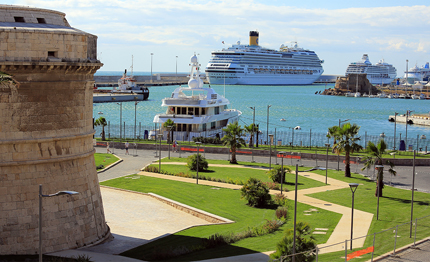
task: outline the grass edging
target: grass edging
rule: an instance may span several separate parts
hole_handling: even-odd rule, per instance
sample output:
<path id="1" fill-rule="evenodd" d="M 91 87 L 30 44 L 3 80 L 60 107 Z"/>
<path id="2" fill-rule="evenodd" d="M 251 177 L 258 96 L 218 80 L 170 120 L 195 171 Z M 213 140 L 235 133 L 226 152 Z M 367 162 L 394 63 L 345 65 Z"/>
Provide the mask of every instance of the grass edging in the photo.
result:
<path id="1" fill-rule="evenodd" d="M 173 207 L 181 211 L 189 214 L 204 220 L 215 225 L 218 224 L 227 224 L 234 223 L 236 222 L 210 213 L 181 203 L 158 195 L 153 193 L 144 193 L 125 189 L 106 186 L 100 185 L 102 187 L 117 190 L 149 196 L 157 200 Z"/>
<path id="2" fill-rule="evenodd" d="M 97 173 L 102 173 L 111 168 L 117 165 L 122 162 L 123 162 L 123 159 L 118 156 L 114 154 L 111 155 L 113 155 L 119 159 L 119 160 L 106 167 L 102 169 L 97 171 Z"/>

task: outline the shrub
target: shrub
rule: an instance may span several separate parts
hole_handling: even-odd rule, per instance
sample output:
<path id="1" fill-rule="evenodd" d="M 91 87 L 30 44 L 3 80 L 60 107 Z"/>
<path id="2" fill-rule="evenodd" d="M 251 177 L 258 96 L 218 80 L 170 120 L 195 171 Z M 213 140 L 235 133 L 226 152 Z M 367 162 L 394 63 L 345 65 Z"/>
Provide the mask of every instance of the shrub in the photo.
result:
<path id="1" fill-rule="evenodd" d="M 103 166 L 105 165 L 101 164 L 97 166 L 96 165 L 96 170 L 102 169 L 105 167 Z"/>
<path id="2" fill-rule="evenodd" d="M 193 154 L 195 155 L 190 155 L 187 159 L 187 166 L 190 170 L 195 171 L 197 171 L 197 158 L 197 154 Z M 205 158 L 201 155 L 199 153 L 199 158 L 198 156 L 199 161 L 198 166 L 199 170 L 198 171 L 206 171 L 208 168 L 208 163 Z"/>
<path id="3" fill-rule="evenodd" d="M 144 169 L 144 171 L 149 172 L 155 173 L 159 173 L 158 168 L 159 167 L 151 166 L 146 166 Z"/>
<path id="4" fill-rule="evenodd" d="M 274 182 L 263 182 L 263 184 L 265 184 L 269 189 L 274 190 L 280 190 L 280 185 Z M 286 188 L 285 191 L 287 191 Z"/>
<path id="5" fill-rule="evenodd" d="M 254 178 L 249 178 L 247 182 L 245 184 L 241 189 L 241 197 L 246 199 L 248 202 L 247 204 L 252 207 L 262 207 L 266 206 L 267 202 L 271 200 L 271 196 L 270 196 L 268 187 L 263 184 L 261 180 Z"/>
<path id="6" fill-rule="evenodd" d="M 277 183 L 281 183 L 281 180 L 282 166 L 275 166 L 275 167 L 267 172 L 267 175 L 268 173 L 270 179 L 272 179 L 272 181 Z M 285 174 L 287 173 L 291 173 L 291 168 L 287 166 L 283 166 L 283 180 L 284 184 L 286 182 L 285 178 Z"/>
<path id="7" fill-rule="evenodd" d="M 277 195 L 276 193 L 273 199 L 273 201 L 276 205 L 281 206 L 286 206 L 288 205 L 288 201 L 287 196 L 286 196 L 282 194 L 278 193 Z"/>
<path id="8" fill-rule="evenodd" d="M 285 206 L 279 206 L 276 211 L 276 216 L 278 219 L 282 219 L 287 220 L 288 214 L 288 208 Z"/>
<path id="9" fill-rule="evenodd" d="M 200 142 L 204 144 L 222 144 L 222 142 L 220 138 L 218 137 L 205 137 L 199 136 L 201 137 L 195 137 L 193 138 L 193 142 Z"/>

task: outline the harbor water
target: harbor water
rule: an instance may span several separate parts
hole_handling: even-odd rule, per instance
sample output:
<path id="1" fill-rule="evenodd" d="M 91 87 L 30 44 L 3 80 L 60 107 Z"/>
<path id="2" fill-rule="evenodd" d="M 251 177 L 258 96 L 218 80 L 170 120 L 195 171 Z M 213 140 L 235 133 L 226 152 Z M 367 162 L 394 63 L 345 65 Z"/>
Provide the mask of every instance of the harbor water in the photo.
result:
<path id="1" fill-rule="evenodd" d="M 293 139 L 293 144 L 299 144 L 299 137 L 309 137 L 307 142 L 302 143 L 322 146 L 327 142 L 325 135 L 329 127 L 338 125 L 340 121 L 348 120 L 351 124 L 356 124 L 361 127 L 359 133 L 363 141 L 369 137 L 374 137 L 373 141 L 379 138 L 383 132 L 386 136 L 387 142 L 394 137 L 394 123 L 388 121 L 388 116 L 396 113 L 405 114 L 408 109 L 418 114 L 428 114 L 430 109 L 430 100 L 393 99 L 381 98 L 327 96 L 314 94 L 327 88 L 332 88 L 335 84 L 314 84 L 306 86 L 242 86 L 238 85 L 232 86 L 214 85 L 210 86 L 218 93 L 230 100 L 230 108 L 239 109 L 242 113 L 240 125 L 250 125 L 253 121 L 253 110 L 249 107 L 255 107 L 255 122 L 263 133 L 261 137 L 264 143 L 266 136 L 268 113 L 268 105 L 272 105 L 269 109 L 269 134 L 274 133 L 276 127 L 277 134 L 282 132 L 279 138 L 283 139 L 282 144 L 289 144 Z M 149 88 L 150 92 L 149 99 L 138 103 L 132 102 L 122 102 L 122 124 L 128 126 L 134 126 L 136 116 L 136 123 L 144 129 L 154 129 L 153 121 L 155 114 L 165 113 L 166 109 L 161 107 L 161 99 L 170 97 L 172 92 L 177 86 L 157 86 Z M 97 118 L 101 116 L 105 117 L 112 127 L 120 124 L 121 105 L 115 103 L 94 104 L 93 117 Z M 430 127 L 415 125 L 408 125 L 407 130 L 408 139 L 407 144 L 416 144 L 418 135 L 420 147 L 430 144 Z M 396 147 L 399 147 L 400 135 L 403 141 L 406 134 L 406 125 L 402 123 L 396 123 Z M 300 130 L 294 130 L 294 136 L 292 129 L 300 125 Z M 426 135 L 429 139 L 421 139 L 422 135 Z"/>

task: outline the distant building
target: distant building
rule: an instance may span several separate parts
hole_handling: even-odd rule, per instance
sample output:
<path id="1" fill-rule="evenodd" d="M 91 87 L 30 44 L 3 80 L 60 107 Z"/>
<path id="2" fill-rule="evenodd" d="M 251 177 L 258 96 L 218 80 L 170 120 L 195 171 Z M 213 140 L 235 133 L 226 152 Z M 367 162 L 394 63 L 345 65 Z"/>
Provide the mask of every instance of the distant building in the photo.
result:
<path id="1" fill-rule="evenodd" d="M 94 159 L 92 115 L 93 74 L 103 65 L 97 59 L 97 36 L 89 34 L 71 27 L 67 21 L 64 13 L 43 9 L 6 5 L 0 5 L 0 200 L 0 255 L 13 254 L 38 254 L 39 184 L 43 184 L 43 194 L 49 194 L 64 190 L 78 191 L 78 195 L 43 198 L 43 253 L 81 247 L 100 241 L 111 235 L 105 220 L 99 184 Z"/>

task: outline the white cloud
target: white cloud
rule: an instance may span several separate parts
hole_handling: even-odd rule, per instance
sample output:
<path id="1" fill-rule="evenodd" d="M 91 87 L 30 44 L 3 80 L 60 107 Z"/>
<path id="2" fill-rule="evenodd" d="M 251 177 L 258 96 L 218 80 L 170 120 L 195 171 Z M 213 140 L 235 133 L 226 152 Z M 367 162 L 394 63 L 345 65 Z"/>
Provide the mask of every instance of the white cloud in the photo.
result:
<path id="1" fill-rule="evenodd" d="M 370 58 L 378 59 L 383 56 L 387 62 L 403 68 L 405 59 L 416 60 L 423 63 L 430 58 L 426 57 L 430 42 L 430 38 L 427 34 L 430 22 L 430 7 L 422 5 L 418 6 L 400 6 L 332 9 L 322 8 L 303 8 L 270 3 L 261 3 L 256 0 L 244 1 L 184 1 L 176 0 L 144 1 L 134 0 L 125 1 L 115 0 L 60 0 L 56 1 L 40 0 L 13 1 L 13 3 L 57 10 L 66 13 L 66 17 L 72 26 L 99 36 L 99 49 L 104 55 L 105 70 L 115 70 L 119 63 L 129 63 L 129 57 L 132 52 L 144 62 L 152 51 L 157 54 L 158 71 L 174 71 L 174 66 L 169 61 L 178 54 L 182 57 L 188 57 L 195 51 L 201 54 L 201 63 L 205 66 L 210 56 L 210 51 L 223 48 L 221 41 L 231 45 L 239 40 L 243 43 L 248 43 L 248 30 L 260 30 L 260 43 L 266 47 L 277 48 L 282 44 L 287 44 L 297 40 L 300 46 L 314 50 L 325 62 L 325 73 L 343 74 L 349 62 L 359 60 L 363 53 L 369 53 Z M 135 67 L 137 70 L 149 72 L 146 60 L 145 67 L 139 68 L 139 61 Z M 187 71 L 188 61 L 183 60 L 183 66 L 178 63 L 182 71 Z M 117 52 L 124 55 L 113 54 Z"/>

